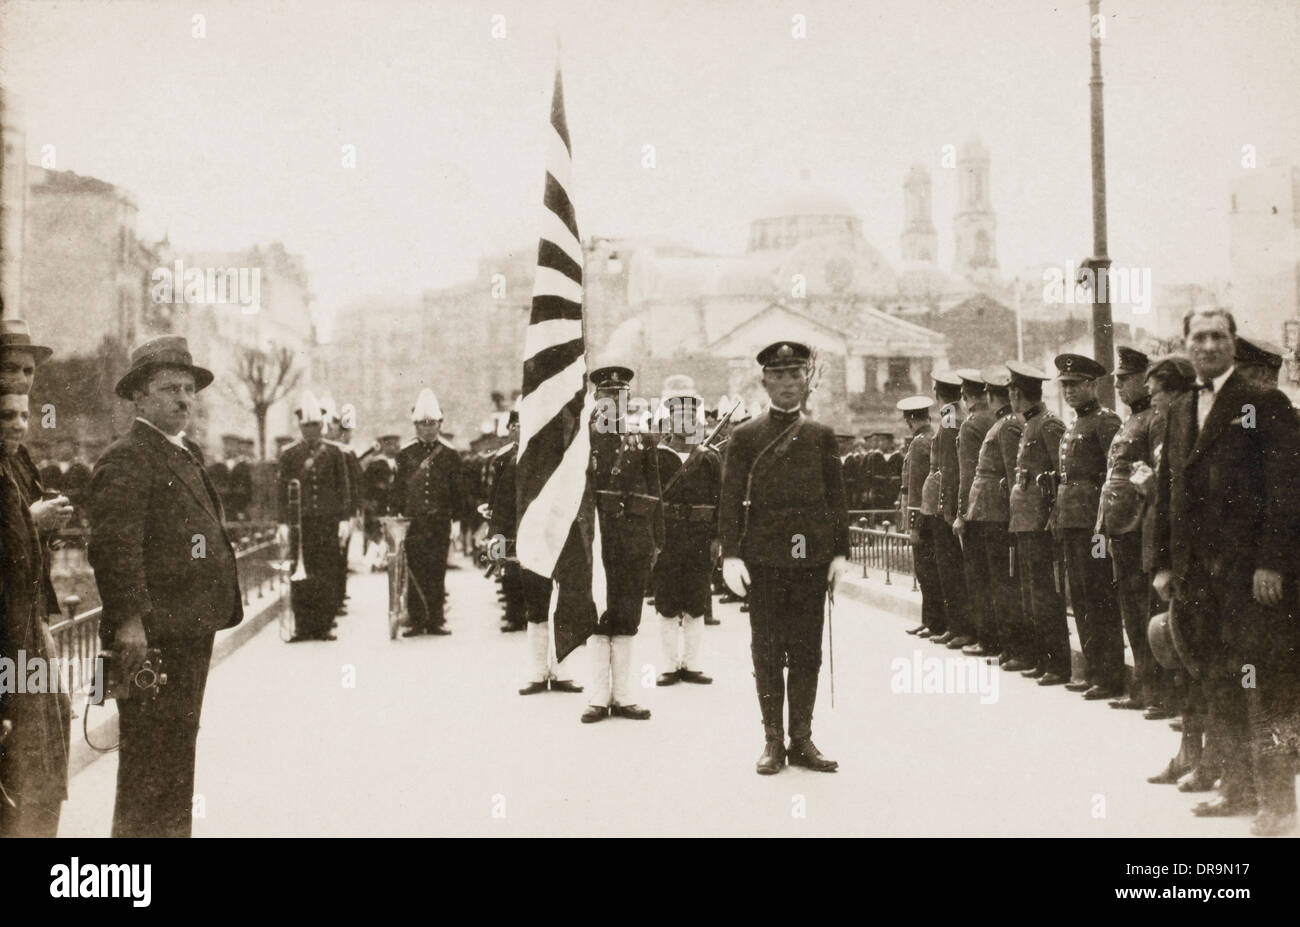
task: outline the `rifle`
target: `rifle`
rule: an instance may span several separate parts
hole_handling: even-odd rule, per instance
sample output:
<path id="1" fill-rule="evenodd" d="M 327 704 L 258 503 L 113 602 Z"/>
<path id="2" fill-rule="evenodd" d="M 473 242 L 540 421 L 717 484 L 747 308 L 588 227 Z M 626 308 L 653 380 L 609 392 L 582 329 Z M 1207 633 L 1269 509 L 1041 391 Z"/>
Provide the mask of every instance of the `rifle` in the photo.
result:
<path id="1" fill-rule="evenodd" d="M 665 498 L 669 492 L 698 458 L 704 447 L 709 446 L 712 440 L 728 422 L 742 404 L 742 400 L 738 399 L 732 407 L 718 422 L 704 439 L 693 447 L 681 467 L 661 490 L 661 498 Z"/>

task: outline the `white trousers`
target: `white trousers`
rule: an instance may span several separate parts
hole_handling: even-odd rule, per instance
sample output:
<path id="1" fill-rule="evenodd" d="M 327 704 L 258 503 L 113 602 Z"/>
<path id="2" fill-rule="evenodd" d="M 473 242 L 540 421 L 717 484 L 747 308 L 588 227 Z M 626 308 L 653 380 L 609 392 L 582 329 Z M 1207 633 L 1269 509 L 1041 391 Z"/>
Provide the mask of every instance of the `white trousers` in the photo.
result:
<path id="1" fill-rule="evenodd" d="M 700 659 L 703 637 L 704 620 L 702 616 L 698 617 L 683 616 L 679 618 L 660 617 L 661 640 L 663 649 L 664 672 L 673 672 L 682 669 L 698 672 L 702 670 Z"/>

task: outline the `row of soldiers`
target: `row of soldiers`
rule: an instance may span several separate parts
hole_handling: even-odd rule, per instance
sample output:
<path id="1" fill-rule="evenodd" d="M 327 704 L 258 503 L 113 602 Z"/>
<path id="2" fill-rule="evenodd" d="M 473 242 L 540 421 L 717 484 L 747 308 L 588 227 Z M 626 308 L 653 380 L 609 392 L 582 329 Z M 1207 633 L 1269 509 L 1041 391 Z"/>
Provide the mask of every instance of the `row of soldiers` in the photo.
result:
<path id="1" fill-rule="evenodd" d="M 892 509 L 896 507 L 901 489 L 904 454 L 897 448 L 894 434 L 887 432 L 878 432 L 854 442 L 852 449 L 842 458 L 844 486 L 850 510 L 872 509 L 879 510 Z"/>
<path id="2" fill-rule="evenodd" d="M 973 656 L 995 658 L 1002 669 L 1036 679 L 1040 686 L 1061 686 L 1120 710 L 1140 710 L 1149 721 L 1182 716 L 1183 749 L 1152 783 L 1180 783 L 1184 791 L 1210 789 L 1221 773 L 1230 800 L 1202 803 L 1197 814 L 1238 813 L 1255 801 L 1256 791 L 1223 770 L 1251 753 L 1240 730 L 1246 711 L 1233 700 L 1221 714 L 1219 744 L 1236 744 L 1235 758 L 1201 747 L 1209 713 L 1238 680 L 1198 683 L 1199 668 L 1227 646 L 1204 628 L 1233 620 L 1231 615 L 1202 620 L 1199 660 L 1160 653 L 1169 615 L 1153 623 L 1165 590 L 1157 577 L 1169 561 L 1170 538 L 1185 530 L 1185 517 L 1169 517 L 1169 485 L 1182 486 L 1185 476 L 1161 457 L 1169 433 L 1165 412 L 1173 398 L 1213 388 L 1197 384 L 1197 368 L 1186 356 L 1151 359 L 1136 349 L 1121 347 L 1115 379 L 1118 396 L 1130 412 L 1124 420 L 1097 400 L 1097 382 L 1109 372 L 1103 364 L 1080 354 L 1060 354 L 1054 361 L 1064 400 L 1075 413 L 1068 426 L 1041 400 L 1046 373 L 1020 361 L 934 374 L 934 396 L 913 396 L 897 404 L 913 435 L 904 464 L 904 494 L 917 580 L 923 594 L 922 624 L 908 632 Z M 1282 356 L 1238 337 L 1230 369 L 1257 390 L 1275 387 Z M 1275 833 L 1294 825 L 1294 782 L 1284 774 L 1272 778 L 1272 806 L 1261 783 L 1256 833 Z M 1221 492 L 1227 508 L 1250 508 L 1247 492 L 1229 492 L 1222 472 L 1207 493 Z M 1078 673 L 1072 672 L 1067 595 L 1083 655 Z M 1295 679 L 1280 671 L 1267 680 L 1273 694 L 1291 697 Z M 1132 683 L 1125 694 L 1124 634 L 1133 655 Z M 1187 446 L 1194 447 L 1207 423 L 1203 415 Z M 939 429 L 933 429 L 930 409 L 939 402 Z M 1297 460 L 1285 462 L 1294 474 Z"/>

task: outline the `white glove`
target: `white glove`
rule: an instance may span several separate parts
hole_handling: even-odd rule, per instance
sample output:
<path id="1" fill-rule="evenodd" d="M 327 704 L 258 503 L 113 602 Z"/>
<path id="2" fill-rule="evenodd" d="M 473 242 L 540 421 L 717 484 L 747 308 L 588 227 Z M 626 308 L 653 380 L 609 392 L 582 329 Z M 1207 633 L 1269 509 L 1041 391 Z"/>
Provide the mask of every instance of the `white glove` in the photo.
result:
<path id="1" fill-rule="evenodd" d="M 338 539 L 341 543 L 347 540 L 350 528 L 350 520 L 343 520 L 338 522 Z"/>
<path id="2" fill-rule="evenodd" d="M 287 545 L 289 540 L 289 525 L 281 523 L 277 525 L 275 537 L 276 543 L 280 545 Z"/>
<path id="3" fill-rule="evenodd" d="M 1152 486 L 1155 474 L 1151 467 L 1142 460 L 1133 465 L 1130 476 L 1130 481 L 1142 496 L 1147 496 Z"/>
<path id="4" fill-rule="evenodd" d="M 831 598 L 834 598 L 836 587 L 841 579 L 848 573 L 850 565 L 848 559 L 842 556 L 838 556 L 833 558 L 828 567 L 828 591 Z"/>
<path id="5" fill-rule="evenodd" d="M 734 557 L 723 558 L 722 565 L 724 582 L 735 594 L 742 597 L 746 595 L 751 581 L 746 567 L 742 559 Z"/>

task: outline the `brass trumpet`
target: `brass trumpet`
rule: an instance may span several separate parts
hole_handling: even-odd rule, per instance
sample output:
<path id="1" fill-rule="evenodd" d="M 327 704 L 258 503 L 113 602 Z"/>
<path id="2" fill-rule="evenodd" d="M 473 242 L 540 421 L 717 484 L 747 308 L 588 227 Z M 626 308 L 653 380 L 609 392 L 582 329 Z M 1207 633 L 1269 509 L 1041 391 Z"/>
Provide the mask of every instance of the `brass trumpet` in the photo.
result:
<path id="1" fill-rule="evenodd" d="M 294 554 L 294 560 L 295 566 L 290 577 L 291 582 L 297 582 L 307 580 L 308 576 L 302 551 L 302 523 L 301 484 L 298 479 L 291 479 L 287 486 L 287 504 L 294 516 L 294 527 L 295 537 L 291 538 Z"/>
<path id="2" fill-rule="evenodd" d="M 381 516 L 380 520 L 389 549 L 387 568 L 388 574 L 388 624 L 390 639 L 395 639 L 400 628 L 408 622 L 409 616 L 406 601 L 407 590 L 410 580 L 405 545 L 405 539 L 411 520 L 400 516 Z"/>

